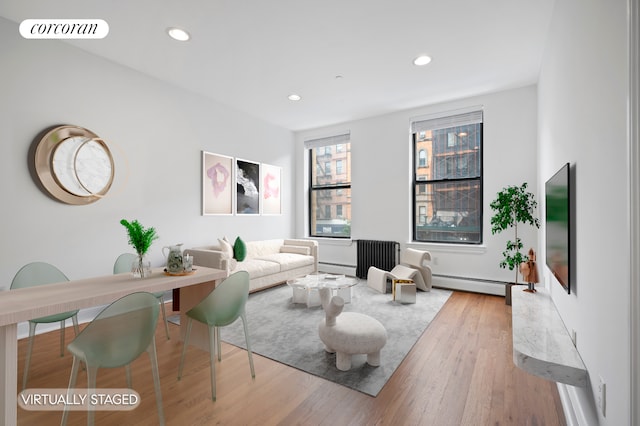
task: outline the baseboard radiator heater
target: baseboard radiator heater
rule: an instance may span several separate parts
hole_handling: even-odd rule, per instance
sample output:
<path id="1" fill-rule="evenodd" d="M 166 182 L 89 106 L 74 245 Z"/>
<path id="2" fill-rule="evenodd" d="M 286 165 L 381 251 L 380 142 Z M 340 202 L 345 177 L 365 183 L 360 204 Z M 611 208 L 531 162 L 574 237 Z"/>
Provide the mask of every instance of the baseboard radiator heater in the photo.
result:
<path id="1" fill-rule="evenodd" d="M 399 254 L 400 246 L 399 242 L 393 241 L 365 240 L 357 240 L 357 255 L 356 276 L 359 278 L 366 278 L 369 267 L 373 266 L 383 270 L 389 271 L 399 263 Z"/>

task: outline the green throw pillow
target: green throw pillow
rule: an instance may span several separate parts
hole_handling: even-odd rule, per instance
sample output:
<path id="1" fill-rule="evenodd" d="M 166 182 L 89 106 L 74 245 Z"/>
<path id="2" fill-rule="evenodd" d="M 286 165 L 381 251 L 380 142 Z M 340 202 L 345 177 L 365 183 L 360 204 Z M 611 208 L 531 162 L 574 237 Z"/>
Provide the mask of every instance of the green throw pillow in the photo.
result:
<path id="1" fill-rule="evenodd" d="M 237 237 L 234 243 L 233 249 L 234 253 L 234 257 L 237 261 L 241 261 L 240 262 L 244 260 L 246 256 L 246 245 L 244 241 L 239 237 Z"/>

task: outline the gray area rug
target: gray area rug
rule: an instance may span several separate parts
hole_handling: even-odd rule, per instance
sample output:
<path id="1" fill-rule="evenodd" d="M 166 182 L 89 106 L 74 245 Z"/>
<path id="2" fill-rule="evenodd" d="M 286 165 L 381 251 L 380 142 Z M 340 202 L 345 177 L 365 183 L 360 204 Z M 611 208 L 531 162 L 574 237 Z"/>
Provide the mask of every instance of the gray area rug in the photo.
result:
<path id="1" fill-rule="evenodd" d="M 322 307 L 307 308 L 305 304 L 293 304 L 291 287 L 284 285 L 251 294 L 246 307 L 250 339 L 253 352 L 279 362 L 375 397 L 379 392 L 450 296 L 452 291 L 437 289 L 427 292 L 417 291 L 416 304 L 400 304 L 393 301 L 390 293 L 380 294 L 368 287 L 363 279 L 353 289 L 352 303 L 345 304 L 343 312 L 352 311 L 370 315 L 382 323 L 387 330 L 388 340 L 381 352 L 381 365 L 377 367 L 368 366 L 365 355 L 355 355 L 352 359 L 352 368 L 344 373 L 335 367 L 335 354 L 326 353 L 318 334 L 318 324 L 325 319 Z M 246 349 L 241 319 L 231 325 L 220 329 L 221 339 L 228 343 Z"/>

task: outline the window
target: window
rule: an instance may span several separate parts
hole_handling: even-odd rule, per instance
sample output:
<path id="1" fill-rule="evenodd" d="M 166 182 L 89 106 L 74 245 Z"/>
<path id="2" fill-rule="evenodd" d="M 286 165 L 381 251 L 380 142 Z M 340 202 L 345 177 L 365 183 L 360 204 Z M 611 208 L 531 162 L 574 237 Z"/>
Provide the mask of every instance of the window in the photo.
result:
<path id="1" fill-rule="evenodd" d="M 424 224 L 426 223 L 426 206 L 419 206 L 419 224 L 423 225 Z"/>
<path id="2" fill-rule="evenodd" d="M 330 177 L 331 175 L 331 163 L 330 161 L 326 161 L 324 166 L 325 174 L 326 177 Z"/>
<path id="3" fill-rule="evenodd" d="M 414 161 L 412 189 L 413 193 L 413 240 L 421 242 L 434 242 L 478 244 L 482 242 L 482 110 L 467 113 L 426 119 L 412 123 Z"/>
<path id="4" fill-rule="evenodd" d="M 419 152 L 418 161 L 419 159 L 419 167 L 427 167 L 427 155 L 425 150 L 423 149 L 422 148 Z"/>
<path id="5" fill-rule="evenodd" d="M 309 190 L 309 234 L 313 237 L 326 237 L 351 238 L 351 209 L 350 138 L 349 133 L 332 137 L 305 141 L 305 147 L 309 152 L 310 185 Z"/>

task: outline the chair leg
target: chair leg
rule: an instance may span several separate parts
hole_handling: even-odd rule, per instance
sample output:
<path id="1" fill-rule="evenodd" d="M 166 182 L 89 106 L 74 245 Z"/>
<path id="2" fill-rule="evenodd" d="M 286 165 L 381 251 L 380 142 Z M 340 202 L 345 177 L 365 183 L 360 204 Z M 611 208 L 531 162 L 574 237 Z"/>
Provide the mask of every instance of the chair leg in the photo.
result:
<path id="1" fill-rule="evenodd" d="M 74 391 L 79 367 L 81 360 L 74 356 L 73 359 L 72 369 L 69 382 L 68 393 L 69 396 Z M 61 421 L 61 426 L 66 426 L 67 421 L 68 417 L 68 410 L 66 404 Z"/>
<path id="2" fill-rule="evenodd" d="M 216 331 L 216 327 L 209 326 L 210 360 L 210 370 L 211 382 L 212 400 L 216 402 L 216 389 L 215 368 L 215 350 L 216 344 L 215 339 Z"/>
<path id="3" fill-rule="evenodd" d="M 218 361 L 221 362 L 221 356 L 222 352 L 221 347 L 220 330 L 219 327 L 214 327 L 215 331 L 215 336 L 217 348 L 218 356 Z"/>
<path id="4" fill-rule="evenodd" d="M 250 365 L 251 373 L 252 378 L 255 379 L 255 373 L 250 342 L 246 317 L 244 313 L 241 316 L 241 317 L 243 324 L 244 331 L 247 348 L 248 356 Z"/>
<path id="5" fill-rule="evenodd" d="M 147 351 L 149 355 L 152 367 L 152 372 L 154 383 L 158 413 L 160 426 L 164 426 L 165 422 L 163 410 L 161 389 L 157 358 L 157 354 L 155 342 L 155 338 L 152 338 L 152 340 Z"/>
<path id="6" fill-rule="evenodd" d="M 64 352 L 65 332 L 65 326 L 66 320 L 62 320 L 61 322 L 60 320 L 60 357 L 64 357 Z"/>
<path id="7" fill-rule="evenodd" d="M 183 348 L 180 361 L 178 375 L 178 380 L 180 380 L 182 375 L 184 362 L 187 348 L 190 336 L 192 325 L 192 318 L 188 318 L 187 327 L 183 344 Z"/>
<path id="8" fill-rule="evenodd" d="M 78 322 L 77 315 L 74 315 L 71 317 L 74 329 L 75 334 L 76 338 L 79 333 L 79 327 Z"/>
<path id="9" fill-rule="evenodd" d="M 165 330 L 167 338 L 167 340 L 170 340 L 170 336 L 169 332 L 168 323 L 166 315 L 164 299 L 164 296 L 160 296 L 159 300 L 162 312 L 163 320 L 164 320 Z"/>
<path id="10" fill-rule="evenodd" d="M 96 386 L 97 368 L 86 364 L 87 377 L 88 385 L 87 391 L 87 395 L 88 401 L 92 401 L 92 396 L 95 392 Z M 95 423 L 95 408 L 93 404 L 89 403 L 87 409 L 87 426 L 93 426 Z"/>
<path id="11" fill-rule="evenodd" d="M 125 365 L 125 370 L 127 385 L 129 389 L 132 389 L 132 378 L 130 364 L 126 364 L 128 365 Z"/>
<path id="12" fill-rule="evenodd" d="M 29 322 L 29 334 L 28 347 L 25 362 L 23 377 L 23 384 L 22 386 L 23 390 L 26 389 L 27 382 L 30 364 L 30 362 L 35 334 L 35 330 L 37 325 L 38 324 L 33 322 Z"/>

